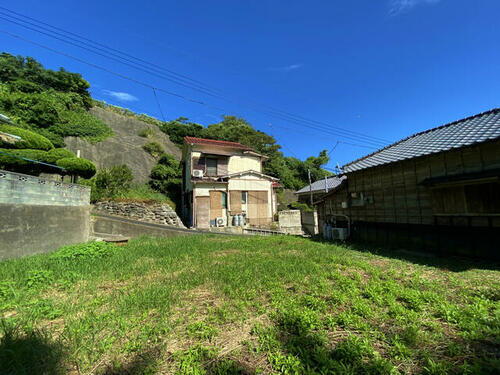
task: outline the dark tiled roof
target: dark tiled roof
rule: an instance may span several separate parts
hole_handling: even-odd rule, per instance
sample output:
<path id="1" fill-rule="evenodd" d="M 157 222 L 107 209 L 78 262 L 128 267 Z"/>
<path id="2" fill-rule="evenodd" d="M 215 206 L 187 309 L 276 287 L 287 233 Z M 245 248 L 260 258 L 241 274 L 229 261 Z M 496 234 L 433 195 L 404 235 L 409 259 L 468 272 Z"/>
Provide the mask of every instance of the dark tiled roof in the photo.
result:
<path id="1" fill-rule="evenodd" d="M 325 179 L 323 179 L 315 182 L 310 185 L 308 185 L 299 190 L 294 193 L 296 194 L 309 193 L 310 191 L 315 192 L 321 191 L 325 192 Z M 329 192 L 339 186 L 346 177 L 344 176 L 340 177 L 332 176 L 326 179 L 326 188 Z M 310 188 L 311 185 L 311 190 Z"/>
<path id="2" fill-rule="evenodd" d="M 364 157 L 345 165 L 342 170 L 346 173 L 409 159 L 471 145 L 500 138 L 500 107 L 489 111 L 428 130 L 411 136 Z"/>
<path id="3" fill-rule="evenodd" d="M 196 144 L 211 145 L 224 147 L 228 147 L 251 151 L 253 151 L 253 149 L 249 147 L 239 143 L 235 142 L 224 141 L 218 140 L 198 138 L 194 137 L 190 137 L 186 136 L 185 138 L 184 136 L 184 142 L 188 144 Z"/>

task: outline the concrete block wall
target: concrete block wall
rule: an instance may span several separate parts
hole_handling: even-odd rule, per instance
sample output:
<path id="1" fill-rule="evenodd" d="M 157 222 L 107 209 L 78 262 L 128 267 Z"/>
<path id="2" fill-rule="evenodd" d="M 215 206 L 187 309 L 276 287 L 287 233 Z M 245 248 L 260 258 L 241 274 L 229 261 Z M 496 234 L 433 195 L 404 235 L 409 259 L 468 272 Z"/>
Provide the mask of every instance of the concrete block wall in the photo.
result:
<path id="1" fill-rule="evenodd" d="M 4 259 L 51 251 L 65 245 L 88 241 L 90 233 L 90 189 L 84 186 L 72 184 L 68 184 L 46 179 L 0 170 L 0 259 Z"/>
<path id="2" fill-rule="evenodd" d="M 279 227 L 280 231 L 290 234 L 302 234 L 301 210 L 286 210 L 278 212 Z"/>
<path id="3" fill-rule="evenodd" d="M 315 235 L 319 233 L 318 220 L 318 218 L 317 211 L 314 211 L 308 212 L 305 211 L 301 213 L 302 226 L 307 233 L 311 235 Z"/>
<path id="4" fill-rule="evenodd" d="M 76 206 L 82 206 L 89 205 L 90 199 L 90 188 L 85 186 L 73 184 L 69 184 L 47 179 L 6 171 L 0 170 L 0 203 L 16 204 L 39 205 Z"/>

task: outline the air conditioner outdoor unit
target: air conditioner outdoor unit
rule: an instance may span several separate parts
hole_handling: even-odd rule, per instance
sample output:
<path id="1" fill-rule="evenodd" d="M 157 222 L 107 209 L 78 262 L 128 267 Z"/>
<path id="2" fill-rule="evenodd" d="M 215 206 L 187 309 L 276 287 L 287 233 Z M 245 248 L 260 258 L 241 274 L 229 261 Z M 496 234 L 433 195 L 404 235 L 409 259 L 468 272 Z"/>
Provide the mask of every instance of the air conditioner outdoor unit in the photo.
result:
<path id="1" fill-rule="evenodd" d="M 202 170 L 193 170 L 193 173 L 192 173 L 194 177 L 198 177 L 200 178 L 204 176 L 204 171 Z"/>
<path id="2" fill-rule="evenodd" d="M 216 226 L 218 227 L 222 227 L 226 226 L 226 218 L 224 217 L 220 217 L 216 218 Z"/>

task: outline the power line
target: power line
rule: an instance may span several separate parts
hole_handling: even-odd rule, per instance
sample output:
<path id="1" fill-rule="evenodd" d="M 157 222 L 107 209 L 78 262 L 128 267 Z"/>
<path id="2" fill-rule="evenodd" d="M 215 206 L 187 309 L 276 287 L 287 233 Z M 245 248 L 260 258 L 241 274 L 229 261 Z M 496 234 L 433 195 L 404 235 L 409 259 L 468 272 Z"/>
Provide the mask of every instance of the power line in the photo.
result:
<path id="1" fill-rule="evenodd" d="M 154 96 L 160 112 L 163 122 L 166 122 L 165 117 L 163 111 L 161 107 L 160 100 L 159 102 L 155 87 L 153 90 Z"/>
<path id="2" fill-rule="evenodd" d="M 48 50 L 52 52 L 79 62 L 92 67 L 117 76 L 148 88 L 153 89 L 184 100 L 194 103 L 206 106 L 209 108 L 216 109 L 224 112 L 225 110 L 222 108 L 214 106 L 202 101 L 194 99 L 188 97 L 162 88 L 156 87 L 152 85 L 109 69 L 96 64 L 55 49 L 16 34 L 1 29 L 0 32 L 15 38 Z M 358 139 L 353 137 L 341 135 L 330 132 L 325 132 L 332 136 L 341 137 L 351 139 Z M 297 121 L 287 120 L 293 122 Z M 302 125 L 308 127 L 312 126 Z M 372 148 L 376 148 L 373 145 Z"/>
<path id="3" fill-rule="evenodd" d="M 0 154 L 4 154 L 8 156 L 27 161 L 34 163 L 52 167 L 58 169 L 65 171 L 66 169 L 59 166 L 47 163 L 32 159 L 27 158 L 17 155 L 2 151 L 0 151 Z"/>
<path id="4" fill-rule="evenodd" d="M 117 76 L 148 88 L 163 92 L 169 95 L 191 102 L 202 105 L 219 110 L 225 111 L 224 109 L 210 105 L 202 101 L 196 100 L 174 92 L 161 88 L 157 87 L 120 73 L 115 72 L 109 69 L 74 56 L 47 46 L 42 44 L 12 33 L 4 30 L 0 30 L 0 34 L 1 33 L 8 35 L 14 38 L 18 39 L 45 49 L 65 57 L 72 59 L 81 63 Z"/>
<path id="5" fill-rule="evenodd" d="M 217 94 L 214 90 L 204 87 L 200 87 L 201 82 L 180 74 L 133 56 L 70 32 L 27 16 L 21 15 L 1 6 L 0 8 L 42 24 L 46 25 L 52 28 L 88 41 L 97 45 L 105 47 L 106 50 L 88 44 L 62 34 L 62 38 L 68 38 L 74 40 L 91 48 L 103 51 L 108 55 L 110 49 L 124 55 L 153 66 L 166 71 L 170 73 L 170 77 L 160 76 L 158 73 L 145 70 L 141 67 L 137 67 L 135 62 L 115 54 L 111 55 L 132 63 L 133 65 L 119 61 L 120 63 L 173 82 L 180 85 L 203 93 L 203 94 L 234 102 L 234 101 Z M 330 134 L 340 135 L 341 137 L 353 139 L 350 135 L 356 135 L 356 140 L 381 146 L 382 142 L 389 142 L 380 138 L 366 135 L 362 133 L 347 130 L 314 120 L 310 120 L 301 116 L 295 115 L 263 105 L 267 108 L 275 112 L 263 112 L 269 115 L 304 126 L 304 122 L 328 125 L 328 129 L 321 125 L 309 126 L 310 128 Z M 87 48 L 46 33 L 8 19 L 1 18 L 5 20 L 64 42 L 70 44 L 115 61 L 117 60 L 102 53 L 90 50 Z M 42 29 L 42 27 L 24 20 L 21 20 L 5 13 L 0 13 L 6 16 L 31 25 Z M 194 87 L 192 84 L 186 84 L 186 80 L 197 83 Z M 60 33 L 56 33 L 50 30 L 43 28 L 43 29 L 60 36 Z M 335 128 L 337 133 L 333 133 L 332 127 Z M 178 82 L 180 76 L 184 81 Z M 171 78 L 172 74 L 179 77 Z M 365 139 L 359 139 L 360 136 Z"/>

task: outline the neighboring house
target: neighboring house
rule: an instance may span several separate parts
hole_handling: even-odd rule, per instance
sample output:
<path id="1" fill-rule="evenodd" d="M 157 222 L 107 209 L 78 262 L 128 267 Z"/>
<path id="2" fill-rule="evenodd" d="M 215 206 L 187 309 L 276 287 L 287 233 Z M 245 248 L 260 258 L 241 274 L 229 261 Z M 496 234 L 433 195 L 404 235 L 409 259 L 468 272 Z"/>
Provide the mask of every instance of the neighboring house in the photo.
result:
<path id="1" fill-rule="evenodd" d="M 206 228 L 217 225 L 217 220 L 231 226 L 235 215 L 241 215 L 245 216 L 247 224 L 258 226 L 270 225 L 277 208 L 276 197 L 274 189 L 279 186 L 277 179 L 262 173 L 262 162 L 268 158 L 257 153 L 249 147 L 238 143 L 190 137 L 185 137 L 182 158 L 183 173 L 182 194 L 183 216 L 187 226 L 199 228 Z"/>
<path id="2" fill-rule="evenodd" d="M 325 194 L 338 187 L 345 178 L 345 176 L 330 176 L 312 183 L 295 192 L 299 202 L 304 203 L 310 204 L 311 200 L 311 194 L 313 198 L 313 202 L 315 202 L 322 198 Z"/>
<path id="3" fill-rule="evenodd" d="M 336 227 L 347 227 L 347 221 L 351 224 L 353 237 L 364 240 L 375 240 L 387 244 L 406 248 L 411 247 L 421 250 L 429 249 L 438 251 L 499 258 L 498 241 L 500 237 L 500 108 L 489 111 L 416 134 L 348 164 L 342 168 L 347 180 L 329 193 L 317 204 L 320 230 L 324 230 L 323 223 L 329 223 Z"/>

